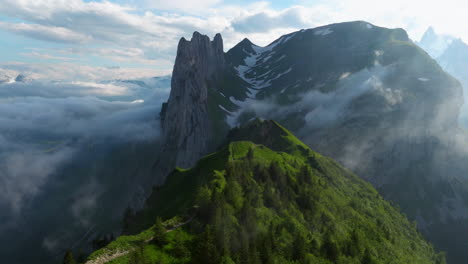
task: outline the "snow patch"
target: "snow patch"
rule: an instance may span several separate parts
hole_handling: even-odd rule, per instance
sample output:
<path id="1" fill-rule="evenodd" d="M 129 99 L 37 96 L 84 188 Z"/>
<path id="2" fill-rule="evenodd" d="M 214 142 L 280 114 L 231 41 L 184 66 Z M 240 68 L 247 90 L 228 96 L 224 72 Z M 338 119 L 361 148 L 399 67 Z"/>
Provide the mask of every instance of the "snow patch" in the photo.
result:
<path id="1" fill-rule="evenodd" d="M 347 73 L 343 73 L 339 78 L 340 80 L 343 79 L 347 78 L 351 73 L 352 72 L 345 72 Z"/>
<path id="2" fill-rule="evenodd" d="M 319 29 L 314 32 L 314 36 L 315 35 L 325 36 L 330 34 L 334 32 L 328 28 L 322 28 L 324 29 Z"/>
<path id="3" fill-rule="evenodd" d="M 380 50 L 375 50 L 374 52 L 375 56 L 382 56 L 384 53 L 384 51 Z"/>
<path id="4" fill-rule="evenodd" d="M 283 55 L 281 57 L 276 60 L 276 62 L 278 62 L 286 57 L 287 56 Z"/>
<path id="5" fill-rule="evenodd" d="M 249 67 L 254 67 L 257 62 L 259 55 L 253 55 L 246 57 L 244 61 L 245 65 Z"/>
<path id="6" fill-rule="evenodd" d="M 259 52 L 262 53 L 267 52 L 272 50 L 277 46 L 280 44 L 284 43 L 288 41 L 293 37 L 294 37 L 296 33 L 292 33 L 292 34 L 286 36 L 282 36 L 280 39 L 275 42 L 274 42 L 267 46 L 262 48 L 261 47 L 257 47 L 259 48 Z"/>
<path id="7" fill-rule="evenodd" d="M 279 74 L 273 79 L 271 80 L 275 80 L 284 75 L 292 71 L 292 67 L 290 67 L 284 72 Z"/>
<path id="8" fill-rule="evenodd" d="M 228 114 L 230 115 L 233 113 L 229 111 L 221 105 L 219 105 L 217 106 Z"/>
<path id="9" fill-rule="evenodd" d="M 422 77 L 418 78 L 418 80 L 422 82 L 426 82 L 430 80 L 430 79 Z"/>
<path id="10" fill-rule="evenodd" d="M 366 24 L 367 29 L 371 29 L 374 27 L 370 24 Z"/>
<path id="11" fill-rule="evenodd" d="M 271 51 L 273 52 L 268 53 L 268 55 L 263 58 L 262 59 L 262 63 L 264 63 L 271 59 L 272 57 L 275 53 L 275 51 Z"/>

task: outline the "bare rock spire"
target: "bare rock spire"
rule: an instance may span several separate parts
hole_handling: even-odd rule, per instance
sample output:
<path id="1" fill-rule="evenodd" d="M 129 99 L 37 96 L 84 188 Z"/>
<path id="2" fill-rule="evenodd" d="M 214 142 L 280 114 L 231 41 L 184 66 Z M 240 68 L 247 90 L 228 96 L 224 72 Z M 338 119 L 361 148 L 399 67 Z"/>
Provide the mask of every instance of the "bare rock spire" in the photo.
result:
<path id="1" fill-rule="evenodd" d="M 194 162 L 207 153 L 211 145 L 212 135 L 212 125 L 208 113 L 208 95 L 209 83 L 214 83 L 218 77 L 218 73 L 225 67 L 225 61 L 223 47 L 223 41 L 221 35 L 217 33 L 212 42 L 209 37 L 196 32 L 194 32 L 191 40 L 181 39 L 178 45 L 178 49 L 172 77 L 170 97 L 161 116 L 166 151 L 174 152 L 176 156 L 176 165 L 182 167 L 188 167 L 192 166 Z"/>

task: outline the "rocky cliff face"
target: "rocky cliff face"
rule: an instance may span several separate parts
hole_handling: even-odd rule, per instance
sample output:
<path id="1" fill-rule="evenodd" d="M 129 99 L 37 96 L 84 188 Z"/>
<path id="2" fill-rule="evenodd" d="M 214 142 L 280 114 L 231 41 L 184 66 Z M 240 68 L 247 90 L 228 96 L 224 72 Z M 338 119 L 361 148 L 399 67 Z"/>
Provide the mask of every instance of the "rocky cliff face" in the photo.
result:
<path id="1" fill-rule="evenodd" d="M 162 114 L 162 125 L 165 144 L 165 151 L 175 153 L 175 162 L 177 166 L 188 168 L 203 155 L 207 153 L 213 147 L 211 143 L 213 135 L 212 123 L 209 117 L 208 108 L 208 92 L 210 84 L 215 83 L 219 75 L 223 70 L 225 66 L 225 62 L 223 48 L 223 42 L 220 34 L 217 34 L 211 42 L 208 37 L 195 32 L 189 42 L 183 38 L 179 42 L 176 60 L 173 71 L 171 86 L 171 94 Z"/>

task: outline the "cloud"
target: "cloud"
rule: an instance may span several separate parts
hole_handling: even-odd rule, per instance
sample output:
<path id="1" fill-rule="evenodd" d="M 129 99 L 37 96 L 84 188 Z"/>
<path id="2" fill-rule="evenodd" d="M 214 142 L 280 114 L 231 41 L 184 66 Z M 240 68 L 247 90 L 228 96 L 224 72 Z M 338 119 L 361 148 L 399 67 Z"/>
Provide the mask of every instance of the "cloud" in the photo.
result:
<path id="1" fill-rule="evenodd" d="M 0 63 L 0 76 L 3 73 L 7 73 L 16 77 L 18 74 L 22 74 L 32 78 L 32 79 L 53 82 L 59 81 L 63 82 L 84 81 L 90 81 L 97 82 L 102 81 L 123 79 L 124 80 L 133 79 L 150 78 L 156 76 L 162 76 L 170 74 L 172 71 L 165 68 L 153 67 L 144 68 L 140 67 L 134 67 L 136 68 L 114 66 L 108 67 L 99 67 L 66 62 L 50 64 L 46 63 L 33 63 L 11 62 Z"/>
<path id="2" fill-rule="evenodd" d="M 60 1 L 19 1 L 7 0 L 0 8 L 0 12 L 13 17 L 19 18 L 23 20 L 42 25 L 42 27 L 32 28 L 29 32 L 34 34 L 38 31 L 46 29 L 61 28 L 65 28 L 67 32 L 75 32 L 75 34 L 81 34 L 96 39 L 103 39 L 107 40 L 112 39 L 112 36 L 121 35 L 130 30 L 138 31 L 138 23 L 141 22 L 138 17 L 127 13 L 133 9 L 107 2 L 84 2 L 80 0 Z"/>
<path id="3" fill-rule="evenodd" d="M 97 57 L 112 64 L 130 63 L 148 65 L 170 72 L 176 52 L 177 43 L 180 37 L 190 37 L 193 31 L 198 31 L 211 36 L 219 32 L 223 34 L 226 50 L 247 36 L 258 45 L 266 45 L 282 35 L 303 28 L 309 28 L 331 23 L 355 20 L 366 20 L 376 25 L 390 27 L 402 27 L 408 30 L 412 39 L 418 39 L 428 26 L 432 25 L 441 32 L 468 38 L 468 30 L 458 22 L 463 20 L 465 3 L 454 0 L 446 2 L 408 1 L 377 2 L 368 0 L 340 1 L 335 0 L 322 2 L 304 0 L 295 2 L 300 5 L 275 8 L 268 2 L 254 2 L 242 5 L 238 3 L 214 0 L 192 1 L 148 1 L 124 0 L 111 2 L 74 0 L 66 1 L 48 0 L 42 1 L 24 0 L 20 1 L 7 0 L 0 8 L 0 14 L 8 18 L 10 22 L 2 22 L 0 28 L 33 38 L 62 43 L 66 41 L 70 48 L 46 48 L 41 54 L 28 54 L 45 59 L 57 60 L 67 58 L 62 54 L 79 55 L 86 60 Z"/>
<path id="4" fill-rule="evenodd" d="M 40 193 L 50 177 L 64 164 L 76 156 L 85 145 L 103 143 L 108 144 L 153 141 L 159 137 L 159 124 L 157 118 L 161 104 L 167 99 L 169 92 L 169 77 L 138 80 L 137 84 L 120 81 L 105 83 L 86 82 L 60 83 L 36 81 L 24 83 L 10 83 L 0 84 L 0 145 L 0 207 L 4 210 L 13 212 L 17 216 L 28 201 Z M 72 208 L 73 213 L 78 214 L 93 205 L 90 195 L 88 200 L 79 200 Z"/>
<path id="5" fill-rule="evenodd" d="M 89 96 L 93 95 L 98 96 L 125 96 L 129 90 L 130 87 L 115 83 L 99 83 L 88 81 L 89 82 L 84 81 L 68 82 L 62 82 L 40 81 L 32 80 L 34 81 L 23 83 L 25 82 L 13 82 L 0 85 L 0 98 L 3 97 L 7 98 L 28 96 L 26 97 L 37 96 L 43 98 L 54 98 L 78 96 Z"/>
<path id="6" fill-rule="evenodd" d="M 38 149 L 33 146 L 13 143 L 0 135 L 0 144 L 3 148 L 0 152 L 0 208 L 9 208 L 14 215 L 19 214 L 25 200 L 37 194 L 45 183 L 48 176 L 55 172 L 59 165 L 68 160 L 73 156 L 73 150 L 67 147 L 61 149 L 50 153 L 46 153 L 42 150 Z"/>
<path id="7" fill-rule="evenodd" d="M 231 26 L 237 31 L 243 33 L 267 33 L 274 29 L 282 28 L 293 29 L 310 27 L 316 23 L 316 18 L 313 10 L 299 6 L 297 6 L 278 11 L 268 10 L 250 14 L 234 19 Z"/>
<path id="8" fill-rule="evenodd" d="M 135 0 L 131 1 L 125 1 L 125 3 L 132 5 L 144 6 L 146 8 L 161 10 L 181 10 L 185 12 L 195 12 L 200 11 L 207 8 L 211 8 L 216 5 L 222 2 L 221 0 L 201 0 L 197 1 L 189 0 L 190 1 L 184 0 L 175 0 L 171 1 L 159 0 Z"/>
<path id="9" fill-rule="evenodd" d="M 80 225 L 87 227 L 90 227 L 94 223 L 89 222 L 91 217 L 95 212 L 96 207 L 98 198 L 104 187 L 99 184 L 95 179 L 91 179 L 91 181 L 87 183 L 82 185 L 77 191 L 75 195 L 74 200 L 71 205 L 70 209 L 72 214 L 75 219 L 78 219 Z"/>
<path id="10" fill-rule="evenodd" d="M 40 40 L 55 42 L 68 43 L 84 43 L 90 41 L 92 37 L 82 34 L 78 33 L 63 27 L 49 26 L 39 25 L 41 24 L 10 23 L 0 22 L 0 29 L 6 30 L 11 32 L 16 33 Z"/>
<path id="11" fill-rule="evenodd" d="M 245 113 L 255 113 L 255 116 L 259 118 L 280 120 L 291 113 L 301 112 L 304 116 L 304 120 L 306 124 L 303 130 L 310 133 L 310 129 L 323 128 L 333 125 L 340 121 L 347 113 L 346 109 L 354 99 L 370 91 L 375 92 L 382 96 L 391 104 L 396 104 L 401 100 L 398 91 L 391 91 L 383 86 L 382 81 L 392 70 L 392 66 L 385 66 L 377 65 L 369 69 L 366 68 L 358 72 L 351 74 L 347 73 L 338 81 L 336 90 L 332 92 L 324 93 L 312 87 L 309 91 L 301 95 L 299 101 L 291 105 L 285 106 L 278 105 L 275 101 L 275 97 L 264 100 L 248 99 L 244 102 L 237 102 L 240 107 L 238 111 L 228 116 L 228 122 L 233 126 L 237 125 L 237 119 Z"/>
<path id="12" fill-rule="evenodd" d="M 87 96 L 85 97 L 49 98 L 43 97 L 21 97 L 4 99 L 0 105 L 0 110 L 2 114 L 0 118 L 0 132 L 8 133 L 12 133 L 19 131 L 18 133 L 44 134 L 63 137 L 112 136 L 122 135 L 126 140 L 142 136 L 140 130 L 151 127 L 144 122 L 141 126 L 137 123 L 144 121 L 142 119 L 157 115 L 160 104 L 164 99 L 160 98 L 146 102 L 136 101 L 136 103 L 132 101 L 127 102 L 119 101 L 109 101 Z M 134 133 L 125 136 L 125 128 L 132 129 Z M 110 126 L 120 126 L 122 130 L 114 130 Z"/>
<path id="13" fill-rule="evenodd" d="M 29 53 L 21 53 L 20 55 L 31 57 L 40 58 L 40 59 L 49 60 L 70 61 L 79 60 L 81 59 L 61 56 L 57 56 L 49 54 L 37 52 L 31 52 Z"/>

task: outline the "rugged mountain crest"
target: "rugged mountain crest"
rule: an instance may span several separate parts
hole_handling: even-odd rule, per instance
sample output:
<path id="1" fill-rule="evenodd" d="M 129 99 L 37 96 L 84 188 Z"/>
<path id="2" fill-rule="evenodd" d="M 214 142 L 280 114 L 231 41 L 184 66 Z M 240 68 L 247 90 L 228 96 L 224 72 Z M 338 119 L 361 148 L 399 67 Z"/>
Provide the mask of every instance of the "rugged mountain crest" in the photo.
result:
<path id="1" fill-rule="evenodd" d="M 173 151 L 176 156 L 176 165 L 183 167 L 190 167 L 198 158 L 209 150 L 212 137 L 212 124 L 209 117 L 208 110 L 208 87 L 210 83 L 214 83 L 225 66 L 225 62 L 223 48 L 223 43 L 221 35 L 217 34 L 211 42 L 208 37 L 195 31 L 190 42 L 183 38 L 179 42 L 177 54 L 172 77 L 170 97 L 161 114 L 164 140 L 166 142 L 165 151 Z"/>

